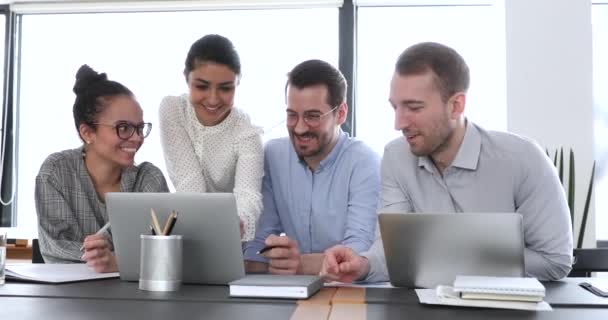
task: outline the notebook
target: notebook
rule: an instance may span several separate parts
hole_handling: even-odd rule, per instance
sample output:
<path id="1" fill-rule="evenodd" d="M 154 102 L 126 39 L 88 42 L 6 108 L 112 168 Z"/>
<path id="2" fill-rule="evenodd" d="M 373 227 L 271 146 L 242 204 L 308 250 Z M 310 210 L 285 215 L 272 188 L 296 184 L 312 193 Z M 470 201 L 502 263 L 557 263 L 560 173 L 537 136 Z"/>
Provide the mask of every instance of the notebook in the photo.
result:
<path id="1" fill-rule="evenodd" d="M 452 287 L 440 285 L 435 289 L 416 289 L 415 291 L 421 304 L 442 305 L 462 307 L 490 308 L 538 311 L 551 311 L 552 309 L 550 305 L 545 301 L 537 302 L 508 301 L 492 300 L 484 300 L 462 299 L 458 293 L 454 292 Z"/>
<path id="2" fill-rule="evenodd" d="M 535 278 L 511 277 L 466 276 L 457 276 L 453 286 L 454 292 L 459 293 L 461 298 L 466 299 L 489 300 L 519 301 L 538 302 L 542 301 L 545 295 L 545 287 Z"/>
<path id="3" fill-rule="evenodd" d="M 22 264 L 6 265 L 6 279 L 10 280 L 41 283 L 51 283 L 55 284 L 73 282 L 115 278 L 119 277 L 119 273 L 97 273 L 85 264 L 80 263 L 74 264 Z"/>
<path id="4" fill-rule="evenodd" d="M 253 297 L 276 298 L 290 298 L 305 299 L 311 296 L 323 287 L 323 281 L 319 276 L 303 275 L 280 275 L 257 274 L 253 275 L 248 275 L 238 280 L 229 283 L 230 297 Z"/>

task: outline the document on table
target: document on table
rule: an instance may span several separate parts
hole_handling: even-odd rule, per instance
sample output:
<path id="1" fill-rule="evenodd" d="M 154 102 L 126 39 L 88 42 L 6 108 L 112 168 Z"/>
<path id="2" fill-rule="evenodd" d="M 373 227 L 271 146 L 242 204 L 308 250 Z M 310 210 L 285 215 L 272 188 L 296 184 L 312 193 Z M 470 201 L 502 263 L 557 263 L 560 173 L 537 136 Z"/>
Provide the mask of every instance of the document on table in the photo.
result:
<path id="1" fill-rule="evenodd" d="M 9 280 L 45 283 L 62 283 L 83 281 L 103 279 L 114 278 L 119 278 L 119 272 L 109 273 L 98 273 L 83 263 L 75 264 L 6 264 L 6 279 Z"/>
<path id="2" fill-rule="evenodd" d="M 507 309 L 527 310 L 536 311 L 551 311 L 552 309 L 550 305 L 546 302 L 531 302 L 509 301 L 484 300 L 462 299 L 460 298 L 459 294 L 453 291 L 452 287 L 446 286 L 438 286 L 438 289 L 417 289 L 415 290 L 420 302 L 424 304 L 457 306 L 468 307 L 490 308 Z"/>

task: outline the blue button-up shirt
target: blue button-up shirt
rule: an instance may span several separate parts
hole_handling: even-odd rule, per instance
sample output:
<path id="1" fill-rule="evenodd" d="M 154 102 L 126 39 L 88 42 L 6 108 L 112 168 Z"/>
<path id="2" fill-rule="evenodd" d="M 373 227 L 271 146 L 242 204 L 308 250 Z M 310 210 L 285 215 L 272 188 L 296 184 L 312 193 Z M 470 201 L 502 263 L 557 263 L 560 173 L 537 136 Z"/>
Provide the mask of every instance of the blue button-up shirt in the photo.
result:
<path id="1" fill-rule="evenodd" d="M 289 138 L 270 140 L 265 147 L 265 173 L 262 189 L 264 207 L 257 226 L 255 238 L 244 246 L 245 260 L 266 262 L 266 259 L 256 254 L 264 245 L 264 240 L 270 235 L 285 232 L 287 236 L 297 241 L 301 253 L 321 253 L 326 249 L 337 244 L 343 244 L 360 253 L 368 249 L 374 241 L 377 216 L 377 201 L 380 188 L 380 158 L 374 151 L 362 142 L 350 137 L 341 131 L 338 141 L 326 158 L 322 160 L 315 171 L 311 171 L 305 162 L 298 157 Z"/>

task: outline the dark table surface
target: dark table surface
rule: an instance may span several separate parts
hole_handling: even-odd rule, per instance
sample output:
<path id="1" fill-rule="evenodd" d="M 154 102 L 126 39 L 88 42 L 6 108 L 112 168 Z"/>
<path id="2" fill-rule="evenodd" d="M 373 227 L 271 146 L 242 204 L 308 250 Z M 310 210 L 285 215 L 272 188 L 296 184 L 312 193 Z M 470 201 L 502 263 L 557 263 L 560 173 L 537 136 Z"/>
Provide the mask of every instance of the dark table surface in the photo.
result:
<path id="1" fill-rule="evenodd" d="M 112 319 L 125 318 L 125 314 L 131 319 L 251 319 L 289 319 L 298 305 L 298 301 L 289 299 L 252 299 L 230 298 L 227 286 L 183 285 L 180 291 L 167 293 L 140 291 L 137 282 L 126 282 L 115 279 L 105 280 L 55 285 L 10 282 L 0 287 L 0 319 Z M 365 303 L 362 309 L 366 319 L 514 319 L 608 319 L 608 299 L 595 296 L 577 285 L 583 281 L 603 281 L 596 278 L 570 278 L 557 282 L 545 283 L 547 294 L 545 300 L 551 304 L 554 310 L 550 312 L 535 312 L 511 310 L 464 308 L 426 305 L 420 304 L 414 290 L 401 288 L 365 288 Z M 338 315 L 341 310 L 351 311 L 357 309 L 351 305 L 344 304 L 332 306 L 332 317 Z"/>
<path id="2" fill-rule="evenodd" d="M 608 284 L 608 278 L 603 279 L 599 278 L 567 278 L 559 281 L 549 282 L 543 282 L 546 289 L 546 296 L 544 300 L 554 307 L 608 307 L 608 298 L 597 296 L 579 286 L 579 283 L 586 281 L 587 282 L 602 281 Z M 367 303 L 394 304 L 418 304 L 418 299 L 414 290 L 402 288 L 394 288 L 390 289 L 378 288 L 367 288 L 365 298 Z"/>

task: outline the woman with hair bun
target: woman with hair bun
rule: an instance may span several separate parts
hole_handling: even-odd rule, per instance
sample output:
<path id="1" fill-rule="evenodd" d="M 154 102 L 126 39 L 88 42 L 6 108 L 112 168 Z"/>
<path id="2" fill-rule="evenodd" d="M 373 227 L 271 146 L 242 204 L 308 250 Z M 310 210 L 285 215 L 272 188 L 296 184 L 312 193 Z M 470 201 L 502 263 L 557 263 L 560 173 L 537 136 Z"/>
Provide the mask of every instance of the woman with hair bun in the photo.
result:
<path id="1" fill-rule="evenodd" d="M 252 124 L 248 115 L 241 110 L 233 106 L 236 89 L 241 76 L 241 66 L 239 56 L 231 41 L 223 36 L 212 34 L 201 38 L 192 44 L 185 61 L 184 74 L 188 88 L 188 93 L 180 96 L 169 96 L 164 98 L 160 106 L 159 115 L 161 142 L 168 174 L 177 192 L 223 192 L 234 193 L 241 224 L 241 237 L 244 242 L 253 239 L 257 219 L 261 212 L 262 203 L 261 188 L 263 173 L 263 148 L 261 139 L 262 129 Z"/>
<path id="2" fill-rule="evenodd" d="M 110 192 L 169 192 L 166 182 L 161 170 L 147 161 L 135 166 L 134 157 L 152 128 L 151 124 L 143 122 L 143 111 L 130 90 L 120 83 L 108 79 L 105 73 L 98 73 L 85 64 L 78 69 L 73 90 L 76 95 L 73 110 L 75 126 L 83 143 L 80 147 L 51 154 L 43 163 L 36 178 L 35 195 L 39 237 L 41 253 L 46 263 L 68 263 L 85 262 L 97 272 L 117 272 L 116 258 L 113 253 L 113 244 L 109 233 L 94 234 L 109 221 L 105 203 L 105 193 Z"/>

